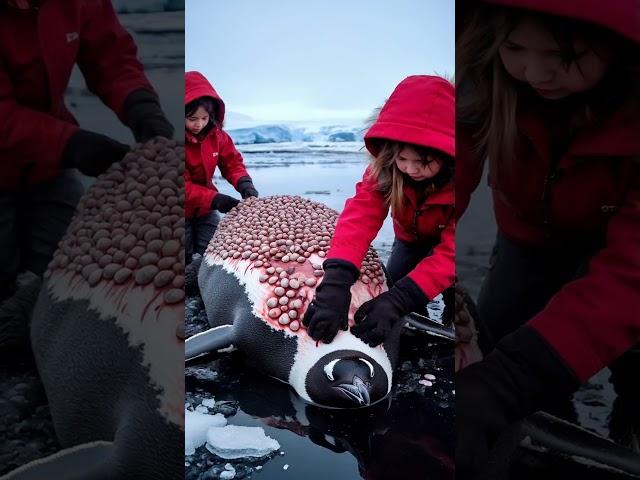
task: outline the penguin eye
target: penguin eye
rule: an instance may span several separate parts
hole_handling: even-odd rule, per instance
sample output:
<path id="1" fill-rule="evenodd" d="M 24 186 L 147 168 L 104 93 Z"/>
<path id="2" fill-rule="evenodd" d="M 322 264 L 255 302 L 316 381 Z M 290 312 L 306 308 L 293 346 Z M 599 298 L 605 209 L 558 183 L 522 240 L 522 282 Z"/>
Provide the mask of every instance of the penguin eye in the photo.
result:
<path id="1" fill-rule="evenodd" d="M 368 361 L 362 358 L 358 359 L 360 360 L 368 366 L 370 371 L 370 377 L 372 378 L 374 377 L 374 373 L 375 371 L 373 365 Z"/>
<path id="2" fill-rule="evenodd" d="M 333 369 L 335 365 L 340 359 L 335 359 L 330 362 L 324 367 L 324 371 L 327 377 L 330 381 L 333 381 L 334 379 L 333 373 Z"/>

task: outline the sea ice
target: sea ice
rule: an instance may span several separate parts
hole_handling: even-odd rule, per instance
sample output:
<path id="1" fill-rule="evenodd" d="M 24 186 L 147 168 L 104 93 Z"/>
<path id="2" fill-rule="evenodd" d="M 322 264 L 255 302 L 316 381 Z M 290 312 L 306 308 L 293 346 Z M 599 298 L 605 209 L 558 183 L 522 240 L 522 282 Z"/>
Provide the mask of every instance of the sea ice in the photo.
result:
<path id="1" fill-rule="evenodd" d="M 228 463 L 224 465 L 225 470 L 221 472 L 219 478 L 222 480 L 227 480 L 235 478 L 236 474 L 236 470 L 235 469 L 231 464 Z"/>
<path id="2" fill-rule="evenodd" d="M 204 444 L 206 440 L 207 430 L 212 427 L 221 427 L 225 426 L 227 422 L 224 416 L 220 414 L 211 415 L 185 410 L 185 455 L 193 455 L 196 449 Z"/>
<path id="3" fill-rule="evenodd" d="M 209 428 L 206 435 L 206 447 L 209 451 L 222 458 L 231 459 L 250 457 L 258 458 L 263 457 L 280 448 L 280 444 L 275 440 L 267 436 L 261 427 L 250 427 L 242 426 L 228 425 L 217 428 Z"/>

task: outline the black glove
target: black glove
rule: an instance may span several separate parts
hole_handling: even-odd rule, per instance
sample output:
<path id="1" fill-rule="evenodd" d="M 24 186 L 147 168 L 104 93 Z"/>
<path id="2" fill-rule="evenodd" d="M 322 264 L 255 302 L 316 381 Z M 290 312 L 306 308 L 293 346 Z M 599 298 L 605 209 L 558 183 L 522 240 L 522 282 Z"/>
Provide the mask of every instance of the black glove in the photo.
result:
<path id="1" fill-rule="evenodd" d="M 105 172 L 112 164 L 121 160 L 130 149 L 130 147 L 112 139 L 104 135 L 80 129 L 70 137 L 63 152 L 62 159 L 62 164 L 64 168 L 77 168 L 82 173 L 88 176 L 95 177 Z"/>
<path id="2" fill-rule="evenodd" d="M 217 210 L 222 213 L 228 213 L 229 211 L 240 203 L 240 201 L 226 194 L 218 193 L 213 199 L 211 205 L 212 210 Z"/>
<path id="3" fill-rule="evenodd" d="M 137 142 L 145 142 L 157 136 L 172 138 L 174 133 L 174 128 L 166 118 L 161 108 L 158 96 L 152 91 L 145 89 L 138 89 L 127 96 L 124 106 L 124 122 L 132 131 Z"/>
<path id="4" fill-rule="evenodd" d="M 351 295 L 350 288 L 358 278 L 360 273 L 357 267 L 348 261 L 337 259 L 329 259 L 324 262 L 324 277 L 316 290 L 314 299 L 308 307 L 304 317 L 302 323 L 307 328 L 307 332 L 314 340 L 329 343 L 333 340 L 339 329 L 346 330 L 348 326 L 348 314 L 351 301 Z"/>
<path id="5" fill-rule="evenodd" d="M 352 333 L 366 343 L 373 347 L 383 343 L 394 326 L 404 315 L 419 309 L 424 309 L 429 300 L 419 287 L 409 277 L 405 277 L 400 280 L 388 291 L 362 304 L 354 316 L 355 325 L 350 329 Z"/>
<path id="6" fill-rule="evenodd" d="M 257 197 L 259 196 L 258 192 L 255 188 L 250 177 L 243 177 L 239 179 L 237 186 L 237 190 L 241 195 L 243 199 L 250 197 Z"/>
<path id="7" fill-rule="evenodd" d="M 456 478 L 471 479 L 479 475 L 484 467 L 489 453 L 497 439 L 508 425 L 542 408 L 550 401 L 564 398 L 577 389 L 580 384 L 571 370 L 543 338 L 530 327 L 524 326 L 504 338 L 497 344 L 496 349 L 482 360 L 458 371 L 456 375 Z"/>

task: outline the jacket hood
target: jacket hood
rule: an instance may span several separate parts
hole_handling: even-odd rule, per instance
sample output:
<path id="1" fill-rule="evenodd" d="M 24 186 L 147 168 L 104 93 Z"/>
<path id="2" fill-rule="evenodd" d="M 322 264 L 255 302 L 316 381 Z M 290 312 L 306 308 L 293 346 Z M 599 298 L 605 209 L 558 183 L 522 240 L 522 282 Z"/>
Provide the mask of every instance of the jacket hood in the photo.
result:
<path id="1" fill-rule="evenodd" d="M 373 156 L 377 156 L 380 148 L 379 140 L 390 140 L 413 144 L 435 149 L 443 152 L 451 157 L 455 157 L 455 129 L 454 125 L 455 111 L 455 94 L 454 87 L 449 81 L 437 76 L 418 75 L 408 77 L 399 83 L 381 110 L 375 122 L 369 129 L 364 137 L 366 147 Z"/>
<path id="2" fill-rule="evenodd" d="M 195 71 L 190 71 L 185 73 L 185 106 L 194 100 L 201 97 L 211 97 L 217 102 L 218 106 L 216 110 L 216 122 L 220 125 L 224 122 L 225 108 L 224 103 L 213 87 L 202 73 Z"/>
<path id="3" fill-rule="evenodd" d="M 618 0 L 614 1 L 594 0 L 484 0 L 485 2 L 500 5 L 531 10 L 552 15 L 561 16 L 594 24 L 615 32 L 635 42 L 640 44 L 640 5 L 637 0 Z"/>

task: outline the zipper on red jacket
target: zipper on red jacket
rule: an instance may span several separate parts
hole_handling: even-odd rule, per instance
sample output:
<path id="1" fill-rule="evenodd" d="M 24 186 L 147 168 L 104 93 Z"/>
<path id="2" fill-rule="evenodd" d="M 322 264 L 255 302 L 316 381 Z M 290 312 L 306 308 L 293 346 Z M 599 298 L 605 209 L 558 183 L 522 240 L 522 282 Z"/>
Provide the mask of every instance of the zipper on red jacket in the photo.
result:
<path id="1" fill-rule="evenodd" d="M 418 218 L 422 213 L 420 209 L 416 209 L 416 211 L 414 215 L 413 228 L 413 232 L 417 239 L 418 236 L 418 232 L 417 231 L 418 227 L 417 226 Z"/>
<path id="2" fill-rule="evenodd" d="M 550 239 L 551 235 L 551 194 L 550 196 L 552 184 L 556 183 L 560 178 L 560 172 L 556 168 L 557 163 L 552 166 L 551 171 L 545 176 L 544 180 L 543 193 L 541 198 L 543 205 L 543 223 L 545 230 L 545 236 Z"/>

